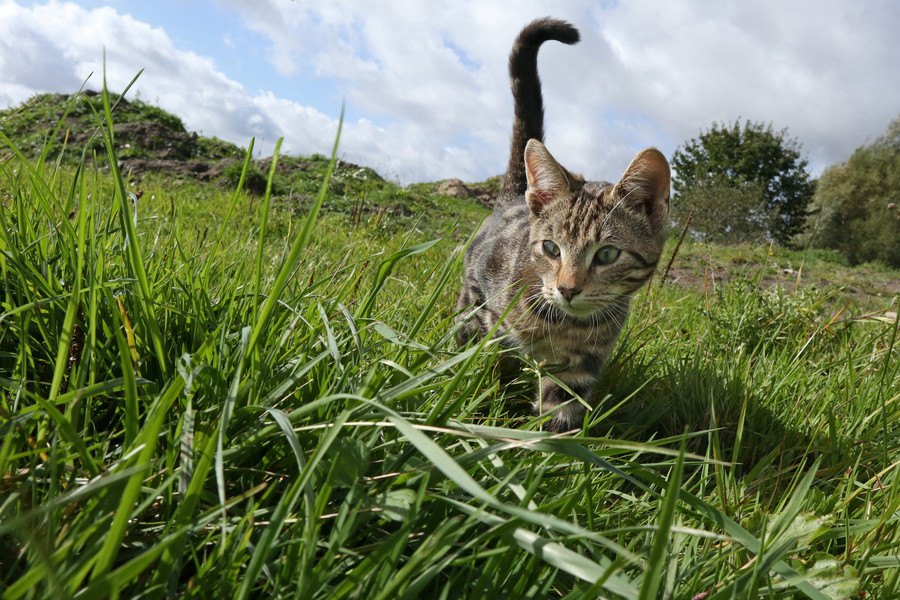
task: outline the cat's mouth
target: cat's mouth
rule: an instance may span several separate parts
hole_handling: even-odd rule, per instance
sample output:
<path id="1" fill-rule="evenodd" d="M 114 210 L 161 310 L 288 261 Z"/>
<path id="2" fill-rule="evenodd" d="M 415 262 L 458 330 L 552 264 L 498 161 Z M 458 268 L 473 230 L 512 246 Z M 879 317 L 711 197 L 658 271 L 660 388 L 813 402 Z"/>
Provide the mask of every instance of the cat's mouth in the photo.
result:
<path id="1" fill-rule="evenodd" d="M 550 291 L 545 288 L 543 294 L 546 302 L 566 315 L 577 318 L 586 318 L 592 316 L 598 311 L 598 307 L 593 304 L 588 302 L 583 296 L 577 295 L 571 298 L 571 300 L 567 299 L 558 291 Z"/>
<path id="2" fill-rule="evenodd" d="M 574 298 L 571 302 L 564 299 L 554 301 L 554 305 L 566 314 L 573 317 L 582 318 L 590 317 L 597 311 L 596 307 L 585 305 L 579 302 L 578 303 L 578 298 Z"/>

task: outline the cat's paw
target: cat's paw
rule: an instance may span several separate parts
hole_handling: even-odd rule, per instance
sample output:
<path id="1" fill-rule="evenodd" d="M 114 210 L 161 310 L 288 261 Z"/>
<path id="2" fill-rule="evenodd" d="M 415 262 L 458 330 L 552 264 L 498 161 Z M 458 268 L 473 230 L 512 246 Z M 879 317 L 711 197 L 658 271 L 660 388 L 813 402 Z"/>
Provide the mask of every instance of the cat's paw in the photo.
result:
<path id="1" fill-rule="evenodd" d="M 553 417 L 544 426 L 547 431 L 558 433 L 572 432 L 581 430 L 585 411 L 584 407 L 573 398 L 570 403 L 562 406 L 554 412 Z"/>
<path id="2" fill-rule="evenodd" d="M 555 382 L 545 377 L 541 383 L 541 393 L 534 405 L 535 412 L 542 415 L 552 413 L 552 417 L 544 426 L 546 430 L 558 433 L 568 432 L 581 429 L 585 412 L 585 406 L 577 399 L 561 388 Z"/>

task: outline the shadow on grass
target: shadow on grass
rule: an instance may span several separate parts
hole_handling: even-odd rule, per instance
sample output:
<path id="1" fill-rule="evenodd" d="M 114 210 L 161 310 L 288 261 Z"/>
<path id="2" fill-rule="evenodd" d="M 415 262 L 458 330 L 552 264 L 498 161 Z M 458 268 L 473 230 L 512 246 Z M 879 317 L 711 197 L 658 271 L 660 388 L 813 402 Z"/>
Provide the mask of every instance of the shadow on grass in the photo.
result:
<path id="1" fill-rule="evenodd" d="M 595 409 L 600 413 L 614 409 L 607 417 L 592 427 L 592 433 L 639 441 L 694 434 L 688 441 L 688 451 L 733 464 L 736 476 L 756 475 L 789 480 L 797 469 L 809 464 L 811 459 L 822 456 L 821 469 L 842 469 L 851 464 L 856 445 L 853 440 L 836 435 L 809 431 L 802 406 L 787 407 L 776 414 L 742 373 L 742 368 L 723 368 L 722 360 L 682 360 L 670 358 L 647 361 L 620 352 L 607 367 L 596 389 L 596 398 L 601 399 Z M 736 361 L 749 359 L 735 357 Z"/>
<path id="2" fill-rule="evenodd" d="M 641 442 L 689 434 L 687 451 L 734 464 L 737 473 L 747 473 L 764 461 L 779 470 L 795 467 L 805 455 L 825 442 L 811 437 L 797 428 L 788 427 L 767 407 L 757 400 L 742 379 L 721 374 L 714 363 L 679 364 L 658 361 L 648 362 L 629 354 L 627 348 L 616 354 L 605 368 L 594 393 L 596 400 L 593 413 L 606 416 L 592 424 L 590 435 Z M 495 374 L 504 392 L 504 402 L 513 427 L 523 424 L 533 417 L 532 406 L 538 383 L 537 372 L 527 372 L 528 362 L 510 353 L 497 358 L 494 366 Z M 746 403 L 746 410 L 741 431 L 741 414 Z"/>
<path id="3" fill-rule="evenodd" d="M 775 450 L 781 450 L 787 463 L 793 463 L 793 458 L 786 456 L 796 451 L 802 454 L 811 442 L 810 438 L 797 430 L 786 427 L 765 407 L 758 404 L 735 381 L 727 381 L 708 368 L 689 367 L 679 372 L 646 381 L 646 374 L 630 372 L 622 373 L 623 369 L 610 370 L 601 382 L 598 397 L 605 398 L 599 407 L 612 406 L 632 395 L 605 421 L 597 426 L 607 425 L 620 436 L 640 440 L 708 432 L 691 438 L 688 450 L 698 454 L 708 454 L 710 442 L 718 441 L 718 447 L 728 453 L 718 458 L 751 467 Z M 732 455 L 740 426 L 741 413 L 746 403 L 741 444 L 736 455 Z"/>

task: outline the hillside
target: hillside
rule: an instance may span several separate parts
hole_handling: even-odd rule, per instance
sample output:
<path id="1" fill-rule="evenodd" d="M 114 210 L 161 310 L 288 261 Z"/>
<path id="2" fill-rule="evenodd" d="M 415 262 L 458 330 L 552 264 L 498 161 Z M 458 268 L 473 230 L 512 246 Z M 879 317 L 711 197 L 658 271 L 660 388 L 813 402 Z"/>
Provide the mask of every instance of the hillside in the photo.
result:
<path id="1" fill-rule="evenodd" d="M 138 180 L 152 174 L 164 179 L 212 182 L 230 189 L 237 183 L 246 149 L 215 137 L 206 137 L 187 130 L 180 117 L 145 102 L 112 96 L 117 152 L 123 173 Z M 27 157 L 35 157 L 44 149 L 54 159 L 60 154 L 64 164 L 77 165 L 84 145 L 100 155 L 100 165 L 105 159 L 105 151 L 97 126 L 102 104 L 96 92 L 86 91 L 78 95 L 48 94 L 36 95 L 19 106 L 0 111 L 0 129 Z M 316 193 L 328 161 L 325 156 L 280 156 L 273 192 L 275 196 L 297 193 L 303 196 Z M 335 194 L 361 195 L 388 193 L 404 196 L 408 191 L 387 181 L 371 169 L 340 160 L 337 171 L 344 173 L 336 182 Z M 499 180 L 495 178 L 486 182 L 464 184 L 458 180 L 415 185 L 408 190 L 414 201 L 423 201 L 423 195 L 432 193 L 457 198 L 471 198 L 482 204 L 489 204 L 492 192 L 498 188 Z M 245 187 L 249 192 L 261 194 L 265 191 L 266 177 L 272 159 L 253 161 Z M 398 204 L 387 209 L 405 212 Z"/>
<path id="2" fill-rule="evenodd" d="M 828 251 L 796 252 L 785 248 L 744 246 L 724 247 L 687 241 L 680 249 L 666 280 L 677 285 L 708 290 L 736 278 L 757 278 L 760 287 L 807 288 L 836 291 L 839 296 L 855 300 L 873 310 L 886 305 L 900 292 L 900 272 L 875 263 L 851 268 L 839 253 Z M 186 185 L 211 183 L 222 189 L 233 189 L 238 181 L 246 149 L 225 141 L 188 131 L 179 117 L 143 101 L 119 99 L 114 110 L 118 156 L 124 173 L 137 184 Z M 414 224 L 438 235 L 447 223 L 460 219 L 461 230 L 469 231 L 486 213 L 499 186 L 499 177 L 475 183 L 455 179 L 400 187 L 369 168 L 339 160 L 323 210 L 340 213 L 358 225 L 362 219 L 371 219 L 395 232 Z M 0 128 L 25 155 L 36 156 L 47 143 L 50 156 L 56 158 L 67 143 L 62 162 L 74 165 L 80 158 L 80 150 L 90 139 L 90 147 L 105 161 L 102 139 L 96 135 L 98 118 L 93 112 L 103 110 L 96 93 L 86 92 L 77 97 L 61 94 L 40 94 L 17 107 L 0 111 Z M 323 155 L 301 156 L 280 156 L 272 189 L 276 204 L 293 212 L 306 206 L 317 193 L 329 161 Z M 244 188 L 252 194 L 264 194 L 271 158 L 252 161 Z"/>
<path id="3" fill-rule="evenodd" d="M 188 132 L 180 118 L 161 109 L 141 101 L 122 98 L 117 103 L 114 111 L 119 156 L 124 167 L 139 172 L 164 171 L 178 175 L 189 174 L 202 179 L 209 178 L 222 168 L 215 168 L 224 162 L 240 160 L 244 153 L 242 148 L 219 139 L 200 136 L 194 132 Z M 62 156 L 69 163 L 77 162 L 81 148 L 88 142 L 91 150 L 104 154 L 102 138 L 98 136 L 96 111 L 103 112 L 96 92 L 87 91 L 73 97 L 65 94 L 42 94 L 32 97 L 20 106 L 0 111 L 0 129 L 27 155 L 37 155 L 47 144 L 50 155 L 55 156 L 67 145 L 71 150 Z"/>

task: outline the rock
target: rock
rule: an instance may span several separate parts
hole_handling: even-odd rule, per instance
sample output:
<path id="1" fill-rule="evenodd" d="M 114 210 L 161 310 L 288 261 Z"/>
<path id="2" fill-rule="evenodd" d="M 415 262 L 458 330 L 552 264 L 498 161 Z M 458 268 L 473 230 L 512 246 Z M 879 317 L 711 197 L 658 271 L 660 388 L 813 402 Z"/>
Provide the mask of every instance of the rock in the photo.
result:
<path id="1" fill-rule="evenodd" d="M 435 188 L 436 193 L 456 198 L 467 198 L 472 199 L 485 207 L 492 208 L 500 189 L 502 182 L 502 176 L 494 176 L 483 182 L 479 183 L 466 183 L 459 179 L 453 178 L 438 182 Z"/>
<path id="2" fill-rule="evenodd" d="M 475 196 L 474 192 L 462 181 L 459 179 L 453 178 L 439 182 L 435 190 L 436 193 L 456 198 L 471 198 Z"/>

